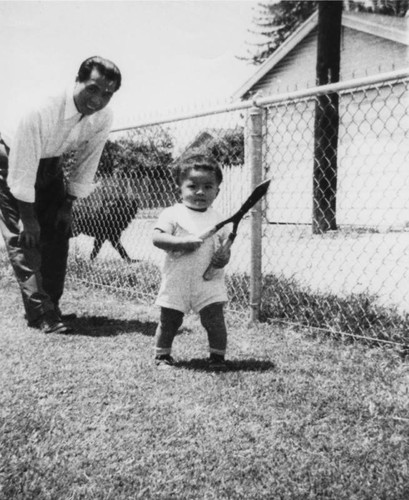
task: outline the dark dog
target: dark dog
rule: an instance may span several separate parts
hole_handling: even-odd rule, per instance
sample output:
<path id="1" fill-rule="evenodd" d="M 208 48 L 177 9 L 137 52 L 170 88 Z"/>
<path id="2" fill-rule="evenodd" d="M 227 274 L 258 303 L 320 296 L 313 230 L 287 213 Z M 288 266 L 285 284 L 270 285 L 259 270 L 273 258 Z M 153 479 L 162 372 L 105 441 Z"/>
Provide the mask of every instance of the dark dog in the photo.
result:
<path id="1" fill-rule="evenodd" d="M 95 238 L 92 252 L 90 256 L 91 260 L 95 259 L 105 241 L 109 241 L 118 252 L 122 258 L 128 262 L 134 262 L 135 260 L 130 258 L 120 241 L 121 235 L 135 217 L 138 210 L 138 202 L 134 199 L 130 200 L 128 197 L 122 196 L 101 203 L 96 208 L 89 203 L 85 202 L 74 204 L 73 217 L 73 236 L 84 234 Z"/>

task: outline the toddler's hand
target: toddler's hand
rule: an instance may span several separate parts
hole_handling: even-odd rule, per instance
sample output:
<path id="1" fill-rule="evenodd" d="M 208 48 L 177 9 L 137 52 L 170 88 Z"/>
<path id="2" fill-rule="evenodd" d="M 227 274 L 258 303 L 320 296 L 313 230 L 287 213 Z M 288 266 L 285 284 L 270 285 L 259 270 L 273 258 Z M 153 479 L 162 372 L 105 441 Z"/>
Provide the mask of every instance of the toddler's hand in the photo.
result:
<path id="1" fill-rule="evenodd" d="M 230 248 L 227 248 L 227 249 L 222 246 L 215 252 L 211 260 L 211 264 L 212 266 L 217 268 L 221 268 L 225 267 L 228 263 L 230 259 L 231 253 Z"/>
<path id="2" fill-rule="evenodd" d="M 197 249 L 202 245 L 203 241 L 203 240 L 193 235 L 188 235 L 186 236 L 180 237 L 178 245 L 178 250 L 187 252 L 191 252 Z"/>

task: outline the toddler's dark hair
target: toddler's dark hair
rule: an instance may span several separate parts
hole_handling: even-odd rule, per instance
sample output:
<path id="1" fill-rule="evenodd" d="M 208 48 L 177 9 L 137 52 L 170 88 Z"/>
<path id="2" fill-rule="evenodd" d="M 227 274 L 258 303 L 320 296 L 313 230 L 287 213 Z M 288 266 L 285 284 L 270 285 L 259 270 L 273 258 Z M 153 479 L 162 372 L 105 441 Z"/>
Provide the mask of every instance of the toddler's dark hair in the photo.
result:
<path id="1" fill-rule="evenodd" d="M 183 181 L 192 169 L 203 169 L 214 173 L 218 184 L 221 184 L 223 177 L 222 169 L 213 155 L 198 149 L 192 149 L 183 154 L 173 165 L 172 170 L 176 184 L 180 186 Z"/>

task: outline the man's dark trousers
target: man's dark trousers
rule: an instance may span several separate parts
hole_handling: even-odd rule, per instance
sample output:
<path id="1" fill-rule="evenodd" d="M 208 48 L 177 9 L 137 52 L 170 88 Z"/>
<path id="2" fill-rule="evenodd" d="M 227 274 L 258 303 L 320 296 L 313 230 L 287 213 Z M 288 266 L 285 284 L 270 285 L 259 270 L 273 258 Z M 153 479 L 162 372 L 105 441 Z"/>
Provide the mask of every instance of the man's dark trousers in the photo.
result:
<path id="1" fill-rule="evenodd" d="M 30 249 L 21 247 L 18 241 L 21 225 L 21 221 L 17 201 L 11 193 L 6 182 L 8 167 L 8 149 L 4 144 L 0 144 L 0 228 L 22 295 L 28 323 L 35 323 L 44 313 L 57 307 L 63 292 L 67 263 L 69 244 L 69 236 L 56 227 L 56 216 L 58 211 L 65 199 L 66 193 L 63 173 L 59 163 L 59 158 L 42 159 L 39 165 L 35 188 L 35 209 L 41 229 L 40 243 L 39 247 Z"/>

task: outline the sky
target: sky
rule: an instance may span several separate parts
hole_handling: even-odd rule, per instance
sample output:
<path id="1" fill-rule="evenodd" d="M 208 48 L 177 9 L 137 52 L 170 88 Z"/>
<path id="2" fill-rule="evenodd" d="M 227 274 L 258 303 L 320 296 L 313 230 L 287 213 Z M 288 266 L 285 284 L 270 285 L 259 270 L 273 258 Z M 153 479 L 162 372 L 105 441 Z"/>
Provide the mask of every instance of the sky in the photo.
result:
<path id="1" fill-rule="evenodd" d="M 36 1 L 0 0 L 0 59 L 1 63 L 0 92 L 0 131 L 5 120 L 12 120 L 29 104 L 74 82 L 80 62 L 92 55 L 100 55 L 114 61 L 120 68 L 123 79 L 122 86 L 110 103 L 115 115 L 114 128 L 126 127 L 159 115 L 185 112 L 224 103 L 257 69 L 238 58 L 246 53 L 256 2 L 248 0 L 117 0 L 99 1 L 95 0 L 67 1 L 46 0 Z"/>

